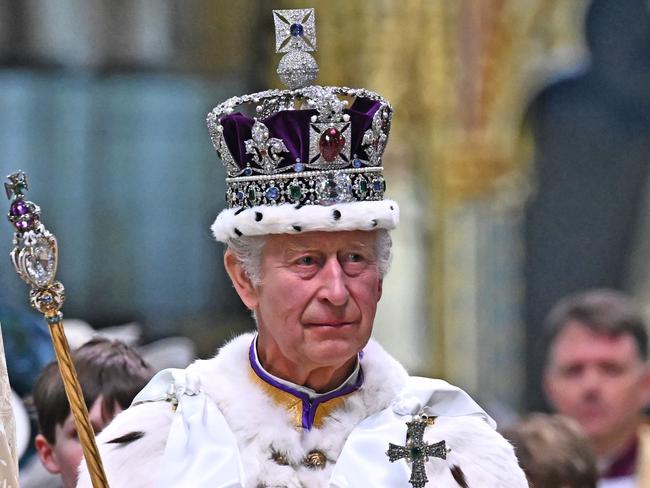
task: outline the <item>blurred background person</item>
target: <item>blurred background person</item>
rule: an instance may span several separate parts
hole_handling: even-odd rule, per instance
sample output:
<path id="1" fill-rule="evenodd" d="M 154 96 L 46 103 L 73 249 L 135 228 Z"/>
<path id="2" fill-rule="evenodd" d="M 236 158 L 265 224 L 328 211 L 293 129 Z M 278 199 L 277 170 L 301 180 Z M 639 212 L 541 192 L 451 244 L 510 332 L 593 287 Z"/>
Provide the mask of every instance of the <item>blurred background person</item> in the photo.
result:
<path id="1" fill-rule="evenodd" d="M 72 355 L 94 431 L 97 435 L 117 414 L 128 407 L 134 397 L 150 379 L 153 373 L 150 367 L 134 349 L 121 342 L 97 337 L 73 351 Z M 38 417 L 39 431 L 35 438 L 35 446 L 41 463 L 50 474 L 60 475 L 60 482 L 49 477 L 41 478 L 37 468 L 21 477 L 21 487 L 43 488 L 47 486 L 60 486 L 71 488 L 76 486 L 78 467 L 83 455 L 76 428 L 56 362 L 51 362 L 41 373 L 34 386 L 33 399 Z"/>
<path id="2" fill-rule="evenodd" d="M 596 460 L 589 441 L 577 422 L 564 416 L 537 413 L 529 416 L 503 432 L 504 436 L 513 444 L 521 466 L 525 473 L 531 488 L 596 488 L 597 477 Z"/>
<path id="3" fill-rule="evenodd" d="M 636 473 L 639 468 L 641 445 L 650 442 L 650 438 L 639 434 L 646 419 L 644 411 L 650 402 L 650 370 L 648 364 L 648 337 L 645 323 L 637 307 L 622 293 L 606 289 L 594 289 L 565 297 L 553 308 L 547 319 L 550 347 L 545 371 L 544 387 L 550 402 L 557 411 L 577 421 L 589 439 L 598 461 L 600 487 L 635 488 Z"/>
<path id="4" fill-rule="evenodd" d="M 567 295 L 591 288 L 606 287 L 626 291 L 644 308 L 650 303 L 650 172 L 650 30 L 650 4 L 645 0 L 593 0 L 584 17 L 584 37 L 589 56 L 585 61 L 556 77 L 535 96 L 528 109 L 534 141 L 534 193 L 527 206 L 525 221 L 525 258 L 526 288 L 524 309 L 527 329 L 527 373 L 529 381 L 528 409 L 537 410 L 545 407 L 541 388 L 546 351 L 541 346 L 544 319 L 556 302 Z"/>

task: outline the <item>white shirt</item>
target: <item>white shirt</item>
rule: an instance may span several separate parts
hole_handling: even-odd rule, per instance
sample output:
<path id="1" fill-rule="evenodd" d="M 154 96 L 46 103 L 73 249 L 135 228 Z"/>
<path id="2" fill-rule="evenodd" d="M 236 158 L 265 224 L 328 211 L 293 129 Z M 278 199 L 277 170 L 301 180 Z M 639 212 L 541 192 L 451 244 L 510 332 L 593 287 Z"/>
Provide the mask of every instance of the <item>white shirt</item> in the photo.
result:
<path id="1" fill-rule="evenodd" d="M 597 488 L 635 488 L 636 484 L 635 479 L 636 477 L 632 475 L 626 476 L 599 480 L 597 484 Z"/>

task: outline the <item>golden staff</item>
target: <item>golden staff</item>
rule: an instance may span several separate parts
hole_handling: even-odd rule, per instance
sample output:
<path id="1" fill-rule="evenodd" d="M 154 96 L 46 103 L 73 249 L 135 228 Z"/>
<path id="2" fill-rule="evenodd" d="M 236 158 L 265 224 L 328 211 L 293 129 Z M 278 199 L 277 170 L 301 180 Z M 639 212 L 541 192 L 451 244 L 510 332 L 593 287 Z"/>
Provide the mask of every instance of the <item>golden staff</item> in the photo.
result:
<path id="1" fill-rule="evenodd" d="M 30 285 L 30 305 L 43 314 L 49 327 L 56 356 L 63 383 L 79 436 L 91 479 L 93 488 L 109 488 L 95 439 L 84 398 L 70 353 L 69 346 L 63 329 L 63 316 L 60 310 L 66 297 L 63 283 L 54 280 L 57 267 L 58 252 L 56 238 L 44 226 L 40 220 L 40 208 L 32 202 L 24 199 L 24 193 L 28 188 L 26 175 L 19 171 L 8 176 L 9 183 L 4 183 L 7 195 L 11 202 L 8 218 L 15 228 L 13 243 L 14 247 L 10 254 L 12 262 L 18 275 Z"/>

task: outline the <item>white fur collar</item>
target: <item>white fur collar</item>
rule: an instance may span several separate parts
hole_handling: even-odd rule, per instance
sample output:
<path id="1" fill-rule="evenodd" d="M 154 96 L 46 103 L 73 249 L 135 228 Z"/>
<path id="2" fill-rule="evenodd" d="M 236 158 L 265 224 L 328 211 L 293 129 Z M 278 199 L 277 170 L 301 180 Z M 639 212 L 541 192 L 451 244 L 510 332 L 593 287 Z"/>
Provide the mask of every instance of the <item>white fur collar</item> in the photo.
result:
<path id="1" fill-rule="evenodd" d="M 386 453 L 389 441 L 403 446 L 407 423 L 418 410 L 437 417 L 435 427 L 426 431 L 424 440 L 430 444 L 444 440 L 450 449 L 446 461 L 433 459 L 425 464 L 432 487 L 457 488 L 462 485 L 452 477 L 452 467 L 461 467 L 469 487 L 522 488 L 527 485 L 524 474 L 518 466 L 512 448 L 490 425 L 490 419 L 465 393 L 443 381 L 408 377 L 404 369 L 375 343 L 370 341 L 361 362 L 366 381 L 359 390 L 345 398 L 341 407 L 329 414 L 321 427 L 304 432 L 295 430 L 292 416 L 267 396 L 248 373 L 248 348 L 253 336 L 245 334 L 224 346 L 215 358 L 196 362 L 186 370 L 169 370 L 159 373 L 139 396 L 141 402 L 121 413 L 99 436 L 98 443 L 111 486 L 136 486 L 140 488 L 152 488 L 169 485 L 167 478 L 160 479 L 161 469 L 171 462 L 179 475 L 172 486 L 200 486 L 213 486 L 220 478 L 210 477 L 203 469 L 213 467 L 209 452 L 221 459 L 222 453 L 217 445 L 201 445 L 204 439 L 231 438 L 217 443 L 231 452 L 229 442 L 238 444 L 228 467 L 237 470 L 245 488 L 321 488 L 325 487 L 354 488 L 360 486 L 407 487 L 411 469 L 404 460 L 389 464 Z M 174 437 L 170 445 L 171 425 L 181 426 L 195 417 L 184 418 L 183 407 L 176 411 L 169 400 L 177 397 L 185 407 L 202 405 L 207 396 L 215 402 L 205 402 L 205 410 L 187 410 L 199 414 L 198 421 Z M 301 465 L 302 458 L 313 449 L 321 451 L 329 460 L 324 470 L 311 470 Z M 207 437 L 201 437 L 202 415 L 215 415 L 215 403 L 225 424 Z M 82 465 L 82 474 L 78 487 L 91 488 L 87 471 Z M 274 451 L 284 455 L 289 465 L 280 465 L 270 458 Z M 114 443 L 109 441 L 131 435 L 140 432 L 139 440 Z M 200 451 L 203 458 L 202 464 L 192 457 Z M 169 448 L 176 453 L 169 459 Z"/>
<path id="2" fill-rule="evenodd" d="M 214 359 L 195 362 L 190 368 L 191 372 L 198 375 L 202 380 L 203 391 L 216 402 L 237 439 L 247 479 L 246 486 L 278 486 L 294 488 L 326 486 L 333 467 L 349 434 L 355 426 L 368 416 L 387 407 L 403 387 L 408 376 L 405 370 L 375 342 L 371 340 L 364 350 L 361 366 L 364 374 L 364 382 L 358 393 L 345 398 L 343 405 L 329 416 L 321 428 L 300 432 L 294 428 L 292 418 L 287 411 L 275 404 L 250 378 L 248 369 L 241 366 L 248 361 L 248 348 L 253 338 L 253 334 L 246 334 L 235 339 L 223 347 Z M 302 466 L 301 461 L 313 448 L 321 451 L 329 460 L 324 470 L 314 470 Z M 281 466 L 270 458 L 274 451 L 285 456 L 290 466 Z"/>

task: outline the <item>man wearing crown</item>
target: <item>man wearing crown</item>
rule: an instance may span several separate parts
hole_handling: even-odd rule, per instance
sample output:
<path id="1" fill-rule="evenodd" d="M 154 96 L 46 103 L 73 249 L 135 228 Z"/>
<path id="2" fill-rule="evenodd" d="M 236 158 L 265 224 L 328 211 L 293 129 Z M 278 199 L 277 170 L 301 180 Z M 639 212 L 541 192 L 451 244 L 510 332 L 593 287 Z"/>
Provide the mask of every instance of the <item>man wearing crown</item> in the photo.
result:
<path id="1" fill-rule="evenodd" d="M 162 370 L 133 402 L 97 439 L 110 483 L 112 487 L 337 487 L 444 488 L 527 487 L 511 446 L 494 430 L 494 422 L 467 394 L 443 381 L 411 376 L 371 338 L 374 318 L 391 255 L 390 231 L 398 224 L 398 205 L 386 197 L 381 158 L 389 133 L 392 110 L 387 100 L 368 90 L 309 85 L 318 69 L 308 51 L 315 49 L 314 14 L 309 10 L 274 11 L 278 50 L 286 53 L 278 71 L 289 88 L 236 97 L 217 106 L 207 117 L 214 146 L 227 167 L 227 208 L 220 213 L 211 229 L 218 241 L 225 243 L 224 265 L 237 292 L 254 317 L 258 331 L 238 337 L 220 349 L 215 358 L 196 362 L 184 370 Z M 90 487 L 87 473 L 82 473 L 78 487 Z M 251 104 L 253 117 L 243 112 Z"/>

